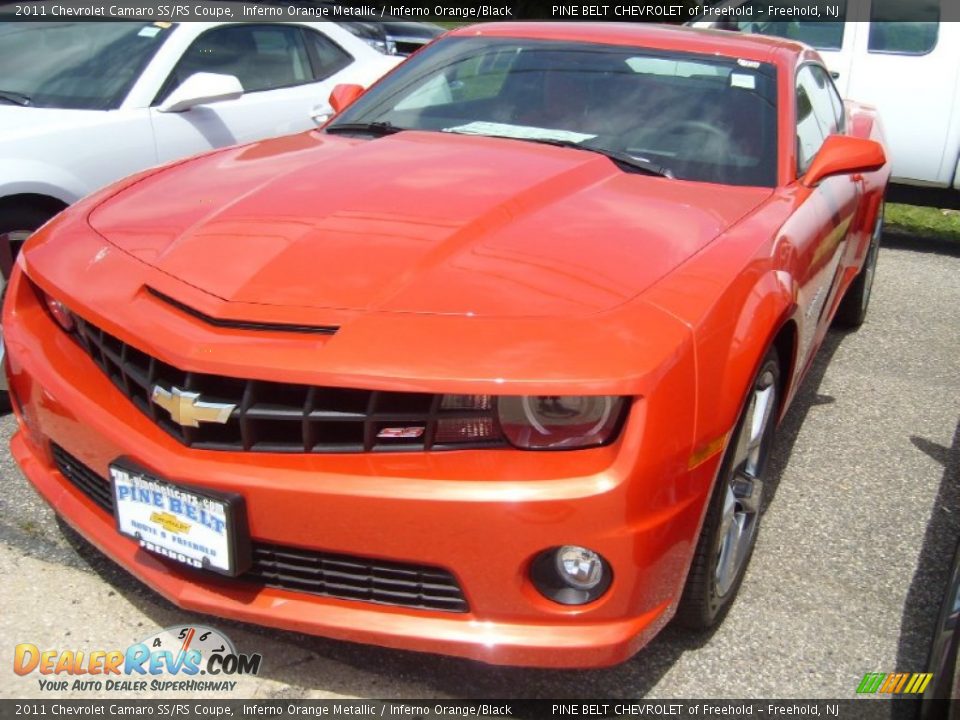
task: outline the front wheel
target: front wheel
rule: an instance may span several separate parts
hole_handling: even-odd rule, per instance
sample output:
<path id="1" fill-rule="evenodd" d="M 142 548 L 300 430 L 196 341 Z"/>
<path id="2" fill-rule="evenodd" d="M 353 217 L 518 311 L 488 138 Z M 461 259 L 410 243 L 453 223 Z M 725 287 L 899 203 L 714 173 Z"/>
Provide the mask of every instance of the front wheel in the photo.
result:
<path id="1" fill-rule="evenodd" d="M 860 271 L 847 290 L 838 308 L 835 318 L 835 322 L 838 326 L 856 329 L 862 325 L 866 316 L 872 290 L 884 221 L 884 205 L 881 203 L 865 260 Z"/>
<path id="2" fill-rule="evenodd" d="M 678 624 L 695 629 L 706 629 L 719 623 L 729 609 L 738 591 L 755 544 L 762 503 L 767 464 L 773 440 L 779 405 L 780 385 L 780 370 L 776 349 L 771 348 L 765 356 L 750 389 L 743 412 L 736 425 L 723 460 L 676 616 Z"/>

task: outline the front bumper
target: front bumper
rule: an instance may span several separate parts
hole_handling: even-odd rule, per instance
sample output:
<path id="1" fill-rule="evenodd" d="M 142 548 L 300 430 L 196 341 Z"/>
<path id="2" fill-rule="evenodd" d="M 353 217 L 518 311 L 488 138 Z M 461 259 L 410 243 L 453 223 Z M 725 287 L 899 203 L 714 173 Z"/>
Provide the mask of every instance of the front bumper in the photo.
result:
<path id="1" fill-rule="evenodd" d="M 74 342 L 43 311 L 15 303 L 5 314 L 10 382 L 20 428 L 12 443 L 13 454 L 29 480 L 59 515 L 99 549 L 147 585 L 182 608 L 290 630 L 385 646 L 461 656 L 497 664 L 572 667 L 611 665 L 628 659 L 668 621 L 681 592 L 716 467 L 716 457 L 688 469 L 689 455 L 658 451 L 644 427 L 649 420 L 650 402 L 635 403 L 622 438 L 612 447 L 565 453 L 534 453 L 500 449 L 429 453 L 303 456 L 200 451 L 182 447 L 130 404 Z M 113 518 L 61 475 L 51 456 L 52 441 L 104 477 L 111 461 L 124 455 L 168 479 L 245 496 L 250 536 L 264 542 L 436 566 L 453 572 L 468 600 L 469 612 L 449 613 L 372 604 L 252 585 L 241 580 L 201 575 L 148 553 L 116 532 Z M 531 562 L 543 549 L 570 543 L 585 545 L 603 554 L 613 568 L 614 583 L 604 596 L 586 606 L 561 606 L 541 596 L 527 576 Z"/>

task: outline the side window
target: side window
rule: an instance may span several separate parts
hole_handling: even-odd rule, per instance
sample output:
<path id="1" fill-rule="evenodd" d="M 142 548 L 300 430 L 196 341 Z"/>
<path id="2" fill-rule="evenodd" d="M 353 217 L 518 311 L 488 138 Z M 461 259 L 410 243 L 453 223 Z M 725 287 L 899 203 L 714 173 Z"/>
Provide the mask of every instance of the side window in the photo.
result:
<path id="1" fill-rule="evenodd" d="M 335 74 L 350 65 L 355 60 L 351 55 L 327 37 L 315 31 L 304 29 L 307 40 L 308 48 L 314 63 L 314 75 L 317 80 L 323 80 Z"/>
<path id="2" fill-rule="evenodd" d="M 832 80 L 825 69 L 819 66 L 809 66 L 817 83 L 818 88 L 822 88 L 829 100 L 833 118 L 831 133 L 841 133 L 845 132 L 845 111 L 843 102 Z"/>
<path id="3" fill-rule="evenodd" d="M 256 25 L 238 24 L 218 28 L 208 31 L 194 41 L 177 64 L 158 96 L 159 102 L 181 83 L 196 72 L 205 72 L 233 75 L 238 78 L 246 93 L 292 86 L 313 81 L 313 73 L 299 28 L 285 25 Z"/>
<path id="4" fill-rule="evenodd" d="M 803 85 L 798 83 L 796 96 L 797 110 L 797 148 L 798 160 L 797 175 L 801 176 L 806 172 L 813 158 L 823 142 L 824 138 L 820 127 L 813 114 L 812 105 L 807 90 Z"/>
<path id="5" fill-rule="evenodd" d="M 837 0 L 829 5 L 836 8 L 838 15 L 811 21 L 761 21 L 739 20 L 735 21 L 736 29 L 745 32 L 779 37 L 799 41 L 821 50 L 839 50 L 843 44 L 847 6 L 847 0 Z M 768 17 L 769 8 L 795 4 L 781 0 L 748 0 L 741 6 L 752 8 L 752 17 L 759 18 Z"/>
<path id="6" fill-rule="evenodd" d="M 868 52 L 922 55 L 930 52 L 937 46 L 939 31 L 940 10 L 938 0 L 915 0 L 906 6 L 899 0 L 873 0 L 871 8 L 871 19 L 868 46 Z"/>
<path id="7" fill-rule="evenodd" d="M 835 106 L 835 90 L 826 73 L 819 65 L 805 65 L 797 72 L 797 130 L 798 176 L 804 174 L 827 136 L 838 132 L 843 118 L 837 116 Z"/>

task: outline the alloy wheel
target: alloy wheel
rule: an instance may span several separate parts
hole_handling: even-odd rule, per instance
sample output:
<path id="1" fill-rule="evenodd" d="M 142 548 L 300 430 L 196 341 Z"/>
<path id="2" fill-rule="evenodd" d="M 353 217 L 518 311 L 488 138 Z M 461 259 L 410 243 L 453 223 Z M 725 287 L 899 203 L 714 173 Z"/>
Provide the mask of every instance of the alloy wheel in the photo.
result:
<path id="1" fill-rule="evenodd" d="M 748 559 L 755 537 L 763 493 L 763 474 L 772 437 L 771 431 L 775 416 L 777 388 L 773 371 L 768 369 L 761 373 L 754 386 L 746 413 L 739 427 L 735 445 L 735 454 L 726 483 L 718 541 L 715 574 L 716 591 L 719 596 L 724 596 L 736 582 Z"/>

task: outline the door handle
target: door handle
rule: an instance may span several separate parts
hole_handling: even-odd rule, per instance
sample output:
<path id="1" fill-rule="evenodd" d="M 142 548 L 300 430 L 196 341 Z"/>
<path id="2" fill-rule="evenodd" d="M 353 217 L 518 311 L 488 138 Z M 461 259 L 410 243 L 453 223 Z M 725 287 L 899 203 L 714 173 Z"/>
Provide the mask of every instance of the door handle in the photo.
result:
<path id="1" fill-rule="evenodd" d="M 327 122 L 334 114 L 333 108 L 326 104 L 322 104 L 314 107 L 310 112 L 311 120 L 318 126 L 320 126 Z"/>

